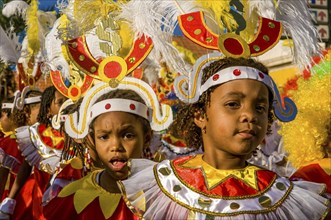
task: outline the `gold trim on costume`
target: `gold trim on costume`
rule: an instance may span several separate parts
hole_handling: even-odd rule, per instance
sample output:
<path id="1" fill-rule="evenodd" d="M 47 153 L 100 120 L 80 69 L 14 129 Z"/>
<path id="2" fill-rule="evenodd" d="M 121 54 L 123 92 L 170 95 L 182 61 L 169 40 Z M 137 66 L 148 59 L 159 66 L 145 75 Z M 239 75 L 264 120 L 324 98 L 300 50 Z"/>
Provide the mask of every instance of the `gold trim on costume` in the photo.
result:
<path id="1" fill-rule="evenodd" d="M 277 177 L 275 174 L 274 178 L 270 181 L 269 185 L 264 190 L 260 191 L 256 194 L 252 195 L 231 197 L 221 196 L 211 194 L 207 194 L 189 185 L 176 173 L 174 164 L 173 164 L 171 160 L 170 166 L 174 172 L 174 174 L 180 182 L 191 190 L 197 193 L 213 198 L 215 198 L 219 199 L 219 198 L 227 200 L 232 199 L 245 199 L 250 198 L 257 197 L 263 194 L 270 189 L 273 185 Z M 193 169 L 197 169 L 201 167 L 192 167 Z M 197 155 L 192 158 L 192 159 L 197 156 L 199 155 Z M 222 182 L 226 180 L 225 178 Z M 208 187 L 207 183 L 206 186 L 207 187 Z M 221 183 L 220 181 L 219 184 Z M 245 183 L 248 185 L 246 182 Z M 212 189 L 215 187 L 211 188 Z"/>
<path id="2" fill-rule="evenodd" d="M 232 216 L 242 214 L 256 214 L 272 212 L 279 206 L 283 203 L 293 189 L 293 185 L 289 180 L 288 183 L 287 190 L 285 191 L 279 190 L 276 186 L 272 186 L 268 191 L 264 192 L 263 196 L 267 196 L 269 197 L 273 195 L 280 198 L 272 198 L 273 200 L 277 200 L 276 202 L 262 206 L 259 201 L 260 196 L 253 198 L 239 198 L 239 199 L 232 197 L 228 200 L 221 198 L 216 200 L 213 196 L 194 191 L 190 191 L 191 189 L 179 179 L 175 177 L 173 172 L 174 170 L 173 163 L 169 164 L 161 162 L 153 168 L 155 179 L 160 189 L 165 195 L 178 204 L 186 208 L 191 212 L 197 212 L 213 216 Z M 178 185 L 183 184 L 182 188 L 183 187 L 187 187 L 185 192 L 175 192 L 168 186 L 177 184 Z M 163 177 L 159 170 L 162 167 L 172 167 L 171 174 L 165 177 Z M 260 206 L 260 209 L 251 209 L 248 207 L 245 208 L 245 204 L 251 203 L 253 202 Z M 203 206 L 199 206 L 198 200 L 195 200 L 198 194 L 202 195 L 198 198 L 203 202 Z M 283 178 L 279 178 L 278 182 L 287 181 Z M 239 205 L 241 207 L 240 211 L 236 211 L 236 207 Z M 234 207 L 233 204 L 234 202 L 239 204 Z M 185 196 L 185 199 L 182 201 L 181 197 Z M 231 203 L 233 208 L 235 209 L 231 209 Z M 161 183 L 165 181 L 167 183 Z M 226 203 L 229 205 L 224 205 Z M 186 198 L 187 196 L 190 198 Z"/>

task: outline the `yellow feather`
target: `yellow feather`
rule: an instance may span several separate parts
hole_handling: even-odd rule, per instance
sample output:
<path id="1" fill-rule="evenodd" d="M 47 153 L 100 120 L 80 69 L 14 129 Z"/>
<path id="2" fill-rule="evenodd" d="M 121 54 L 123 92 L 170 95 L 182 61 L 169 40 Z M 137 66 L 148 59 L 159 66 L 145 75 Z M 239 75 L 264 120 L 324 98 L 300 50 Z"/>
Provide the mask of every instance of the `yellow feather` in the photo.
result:
<path id="1" fill-rule="evenodd" d="M 226 28 L 231 32 L 238 27 L 238 24 L 230 13 L 230 4 L 231 0 L 213 1 L 200 0 L 196 0 L 196 2 L 203 6 L 205 8 L 210 9 L 213 13 L 218 24 L 218 25 L 222 30 Z"/>
<path id="2" fill-rule="evenodd" d="M 27 29 L 26 34 L 27 32 L 28 46 L 28 50 L 31 56 L 39 51 L 40 47 L 39 30 L 39 25 L 37 13 L 38 9 L 38 1 L 36 0 L 31 0 L 30 6 L 27 12 Z"/>
<path id="3" fill-rule="evenodd" d="M 195 57 L 193 52 L 190 50 L 181 46 L 179 46 L 177 42 L 173 41 L 172 43 L 175 48 L 176 46 L 176 48 L 180 53 L 184 54 L 184 59 L 191 64 L 194 64 L 197 58 Z"/>
<path id="4" fill-rule="evenodd" d="M 84 32 L 93 28 L 94 27 L 94 23 L 97 19 L 101 18 L 105 18 L 109 13 L 113 13 L 120 10 L 119 3 L 124 1 L 113 2 L 115 1 L 93 0 L 94 1 L 88 0 L 75 0 L 74 5 L 74 17 L 77 23 L 77 25 L 82 32 Z"/>

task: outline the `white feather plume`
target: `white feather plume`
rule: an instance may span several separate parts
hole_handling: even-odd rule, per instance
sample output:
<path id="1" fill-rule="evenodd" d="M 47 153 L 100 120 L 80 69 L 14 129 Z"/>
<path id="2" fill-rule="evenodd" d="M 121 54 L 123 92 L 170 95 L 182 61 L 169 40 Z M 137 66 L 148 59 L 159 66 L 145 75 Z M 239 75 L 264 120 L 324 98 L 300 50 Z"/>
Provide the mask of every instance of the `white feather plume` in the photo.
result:
<path id="1" fill-rule="evenodd" d="M 12 62 L 15 63 L 17 62 L 20 56 L 20 44 L 19 44 L 17 35 L 14 33 L 6 33 L 0 25 L 0 59 L 1 59 L 6 63 Z"/>
<path id="2" fill-rule="evenodd" d="M 55 23 L 53 28 L 52 29 L 48 34 L 45 39 L 45 48 L 47 60 L 47 63 L 51 69 L 55 71 L 56 70 L 61 71 L 63 77 L 68 79 L 70 75 L 69 70 L 69 65 L 64 56 L 63 57 L 62 47 L 61 47 L 63 42 L 59 37 L 58 28 L 60 24 L 60 19 L 58 19 Z"/>
<path id="3" fill-rule="evenodd" d="M 193 1 L 173 0 L 169 1 L 159 0 L 132 0 L 127 3 L 122 5 L 122 11 L 118 18 L 127 20 L 132 26 L 133 31 L 136 33 L 136 38 L 143 34 L 151 38 L 154 44 L 153 50 L 161 54 L 162 60 L 167 64 L 169 68 L 183 74 L 187 74 L 190 71 L 186 69 L 185 63 L 178 51 L 172 44 L 172 38 L 175 26 L 177 25 L 177 16 L 191 12 L 201 10 L 201 8 Z"/>
<path id="4" fill-rule="evenodd" d="M 285 32 L 289 38 L 293 40 L 294 47 L 292 48 L 294 61 L 300 69 L 304 69 L 308 66 L 311 66 L 311 57 L 315 55 L 321 55 L 321 49 L 318 43 L 319 39 L 317 29 L 313 24 L 311 16 L 308 9 L 307 2 L 302 0 L 279 0 L 276 2 L 273 0 L 261 0 L 257 1 L 251 1 L 250 6 L 252 10 L 256 9 L 259 15 L 268 18 L 276 20 L 282 22 Z"/>
<path id="5" fill-rule="evenodd" d="M 25 19 L 26 15 L 27 8 L 31 7 L 25 2 L 21 0 L 13 0 L 15 1 L 11 1 L 5 4 L 2 10 L 2 14 L 6 17 L 10 17 L 14 15 L 17 15 Z"/>
<path id="6" fill-rule="evenodd" d="M 315 55 L 321 55 L 321 48 L 318 43 L 319 36 L 316 27 L 313 25 L 312 18 L 309 12 L 306 1 L 290 0 L 279 0 L 279 10 L 276 10 L 276 19 L 281 21 L 286 31 L 289 35 L 293 41 L 294 45 L 294 59 L 299 68 L 303 69 L 311 65 L 311 57 Z"/>
<path id="7" fill-rule="evenodd" d="M 275 19 L 275 10 L 274 0 L 259 0 L 255 1 L 251 1 L 249 2 L 250 10 L 250 14 L 255 10 L 257 11 L 260 16 L 270 19 Z"/>

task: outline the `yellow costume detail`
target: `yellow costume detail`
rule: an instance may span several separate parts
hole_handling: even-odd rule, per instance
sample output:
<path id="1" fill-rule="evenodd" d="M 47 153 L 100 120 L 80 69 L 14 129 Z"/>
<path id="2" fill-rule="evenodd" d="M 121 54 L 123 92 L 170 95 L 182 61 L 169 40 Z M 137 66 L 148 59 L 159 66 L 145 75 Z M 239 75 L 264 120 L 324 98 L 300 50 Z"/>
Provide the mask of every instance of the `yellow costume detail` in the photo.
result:
<path id="1" fill-rule="evenodd" d="M 43 131 L 42 134 L 44 137 L 48 137 L 51 138 L 53 146 L 57 146 L 62 140 L 63 142 L 63 137 L 59 137 L 55 136 L 53 132 L 52 133 L 52 129 L 53 128 L 49 127 Z"/>
<path id="2" fill-rule="evenodd" d="M 111 217 L 115 211 L 122 197 L 120 193 L 110 193 L 104 189 L 96 183 L 96 178 L 97 174 L 102 171 L 94 171 L 83 178 L 79 180 L 73 182 L 62 189 L 58 196 L 61 197 L 66 197 L 70 195 L 74 194 L 74 198 L 73 201 L 75 209 L 78 214 L 84 210 L 94 199 L 99 198 L 100 207 L 106 220 Z"/>
<path id="3" fill-rule="evenodd" d="M 185 168 L 196 169 L 201 169 L 203 174 L 205 178 L 206 183 L 205 183 L 209 190 L 217 186 L 225 181 L 230 178 L 236 178 L 244 182 L 248 185 L 256 190 L 258 190 L 258 186 L 256 180 L 257 179 L 256 175 L 256 171 L 261 170 L 261 169 L 255 166 L 250 166 L 250 165 L 242 169 L 234 170 L 219 170 L 206 163 L 202 158 L 202 155 L 197 155 L 183 164 L 181 166 Z"/>

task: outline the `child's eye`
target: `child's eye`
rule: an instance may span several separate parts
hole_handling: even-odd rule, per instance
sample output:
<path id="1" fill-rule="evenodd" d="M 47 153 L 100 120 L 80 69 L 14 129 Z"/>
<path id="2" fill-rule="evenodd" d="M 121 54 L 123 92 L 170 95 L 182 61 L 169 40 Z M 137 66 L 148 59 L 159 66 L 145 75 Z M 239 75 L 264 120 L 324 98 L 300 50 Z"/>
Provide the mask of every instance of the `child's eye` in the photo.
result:
<path id="1" fill-rule="evenodd" d="M 124 139 L 126 139 L 130 140 L 134 138 L 135 136 L 135 134 L 133 133 L 125 133 L 123 136 Z"/>
<path id="2" fill-rule="evenodd" d="M 107 140 L 109 136 L 107 135 L 99 135 L 96 137 L 100 140 Z"/>
<path id="3" fill-rule="evenodd" d="M 258 112 L 265 112 L 266 111 L 266 107 L 263 105 L 258 105 L 256 108 Z"/>
<path id="4" fill-rule="evenodd" d="M 230 102 L 228 102 L 224 105 L 231 108 L 236 108 L 240 107 L 240 103 L 232 101 Z"/>

